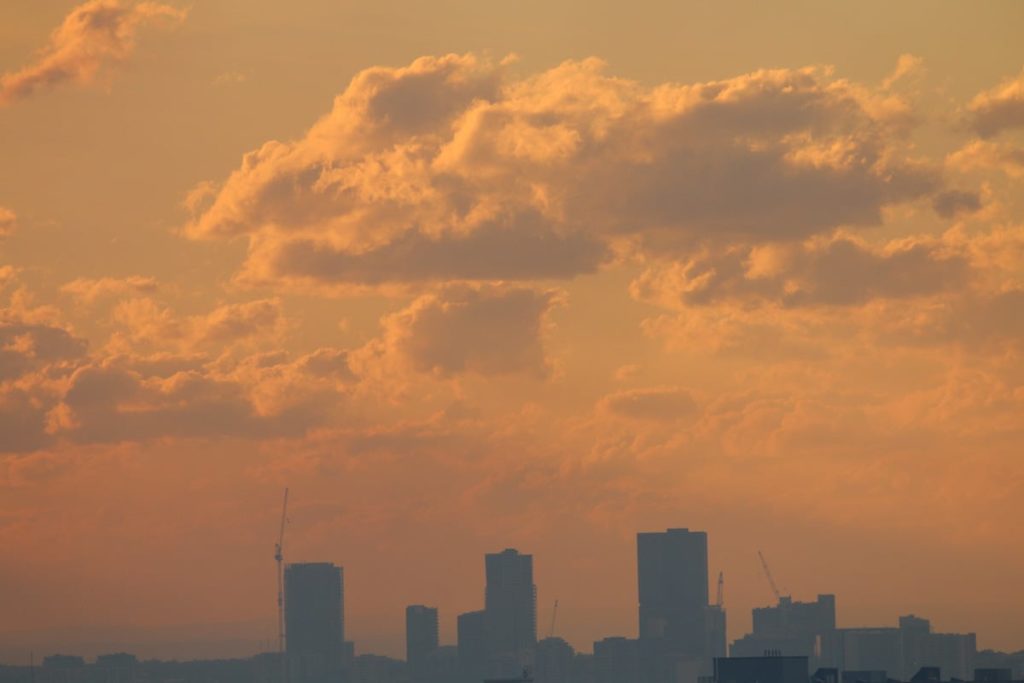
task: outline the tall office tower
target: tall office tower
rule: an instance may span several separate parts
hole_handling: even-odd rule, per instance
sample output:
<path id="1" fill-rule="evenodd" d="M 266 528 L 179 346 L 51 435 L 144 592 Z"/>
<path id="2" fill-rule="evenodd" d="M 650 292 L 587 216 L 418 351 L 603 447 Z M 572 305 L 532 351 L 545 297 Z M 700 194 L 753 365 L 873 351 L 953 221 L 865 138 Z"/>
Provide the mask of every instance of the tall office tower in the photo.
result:
<path id="1" fill-rule="evenodd" d="M 288 565 L 285 570 L 285 600 L 286 650 L 290 683 L 338 683 L 343 676 L 344 662 L 343 578 L 343 569 L 331 563 L 304 563 Z"/>
<path id="2" fill-rule="evenodd" d="M 709 630 L 706 621 L 708 606 L 707 536 L 705 532 L 692 532 L 687 529 L 670 529 L 665 532 L 638 533 L 637 540 L 640 640 L 645 660 L 651 668 L 645 677 L 655 683 L 678 680 L 680 671 L 691 671 L 695 661 L 704 674 L 711 673 L 711 660 L 707 651 Z"/>
<path id="3" fill-rule="evenodd" d="M 486 578 L 485 603 L 485 627 L 488 657 L 491 675 L 506 676 L 521 674 L 523 667 L 531 666 L 536 639 L 536 590 L 533 581 L 533 571 L 532 556 L 521 554 L 515 549 L 507 549 L 499 553 L 487 554 L 485 558 Z"/>
<path id="4" fill-rule="evenodd" d="M 438 648 L 438 612 L 436 608 L 419 605 L 411 605 L 406 608 L 406 659 L 411 679 L 415 682 L 424 681 L 427 676 L 429 658 Z"/>
<path id="5" fill-rule="evenodd" d="M 486 650 L 485 617 L 483 610 L 459 614 L 457 620 L 457 644 L 459 679 L 461 683 L 480 683 L 486 674 L 486 668 L 487 655 Z"/>

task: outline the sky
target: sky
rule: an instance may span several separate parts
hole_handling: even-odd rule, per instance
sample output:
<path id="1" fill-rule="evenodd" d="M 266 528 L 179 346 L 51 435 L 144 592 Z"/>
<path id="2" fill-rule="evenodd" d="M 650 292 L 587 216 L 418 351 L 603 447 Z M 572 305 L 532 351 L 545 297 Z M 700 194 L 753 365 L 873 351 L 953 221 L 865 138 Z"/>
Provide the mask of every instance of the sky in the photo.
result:
<path id="1" fill-rule="evenodd" d="M 29 653 L 129 651 L 157 657 L 248 656 L 276 640 L 275 545 L 283 488 L 290 488 L 286 560 L 338 562 L 346 569 L 346 631 L 360 652 L 402 654 L 405 604 L 438 605 L 443 642 L 454 642 L 455 615 L 483 605 L 483 554 L 511 547 L 534 554 L 540 636 L 558 599 L 557 634 L 585 652 L 596 638 L 636 634 L 635 533 L 682 526 L 709 532 L 711 582 L 723 571 L 731 639 L 750 629 L 750 609 L 774 601 L 756 553 L 762 550 L 781 589 L 799 600 L 836 592 L 840 626 L 893 625 L 902 613 L 929 617 L 937 631 L 977 632 L 979 648 L 1023 649 L 1024 349 L 1024 3 L 486 0 L 270 2 L 266 0 L 5 0 L 0 6 L 0 647 L 0 661 L 23 661 Z"/>

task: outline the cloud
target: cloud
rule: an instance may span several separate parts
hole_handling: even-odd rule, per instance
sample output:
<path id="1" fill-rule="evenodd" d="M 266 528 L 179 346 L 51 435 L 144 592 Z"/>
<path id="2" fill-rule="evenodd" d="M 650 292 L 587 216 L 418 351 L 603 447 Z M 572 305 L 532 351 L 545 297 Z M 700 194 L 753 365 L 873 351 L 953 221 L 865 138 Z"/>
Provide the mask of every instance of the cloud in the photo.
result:
<path id="1" fill-rule="evenodd" d="M 979 169 L 997 169 L 1013 178 L 1024 177 L 1024 149 L 1008 144 L 989 141 L 976 140 L 948 155 L 945 162 L 949 168 L 963 172 Z"/>
<path id="2" fill-rule="evenodd" d="M 976 95 L 968 105 L 971 123 L 976 132 L 983 137 L 991 137 L 1007 129 L 1024 126 L 1024 70 L 1017 76 L 1007 79 L 997 86 Z"/>
<path id="3" fill-rule="evenodd" d="M 222 305 L 206 313 L 182 317 L 150 297 L 134 297 L 120 302 L 114 307 L 112 317 L 119 330 L 111 343 L 112 347 L 123 352 L 148 348 L 156 350 L 172 350 L 178 353 L 189 353 L 204 349 L 214 348 L 222 351 L 234 346 L 252 343 L 256 344 L 278 341 L 287 326 L 279 299 L 274 298 Z M 83 287 L 84 292 L 92 293 L 90 287 Z"/>
<path id="4" fill-rule="evenodd" d="M 177 373 L 168 378 L 145 378 L 134 372 L 114 366 L 89 365 L 79 369 L 72 377 L 63 401 L 50 414 L 55 433 L 81 443 L 112 442 L 169 437 L 187 438 L 204 437 L 210 438 L 241 437 L 253 439 L 301 435 L 319 419 L 306 405 L 294 410 L 286 409 L 279 413 L 263 415 L 258 412 L 242 384 L 204 372 L 188 371 Z"/>
<path id="5" fill-rule="evenodd" d="M 155 292 L 159 287 L 158 281 L 154 277 L 138 276 L 130 276 L 122 278 L 107 277 L 97 278 L 79 278 L 69 282 L 61 287 L 61 291 L 72 296 L 80 303 L 93 304 L 102 298 L 111 297 L 121 297 L 127 295 L 147 294 Z"/>
<path id="6" fill-rule="evenodd" d="M 835 78 L 828 69 L 763 70 L 722 81 L 684 85 L 665 83 L 652 87 L 607 75 L 599 60 L 573 61 L 524 79 L 508 79 L 502 66 L 469 55 L 422 58 L 403 68 L 373 67 L 356 76 L 328 113 L 295 142 L 271 141 L 244 156 L 242 165 L 220 184 L 203 183 L 190 196 L 186 234 L 197 239 L 247 237 L 250 251 L 238 279 L 257 285 L 280 284 L 302 288 L 442 282 L 448 279 L 495 281 L 568 279 L 604 265 L 622 239 L 652 253 L 681 252 L 709 243 L 797 241 L 838 228 L 879 224 L 885 207 L 929 194 L 940 188 L 938 169 L 912 158 L 905 136 L 915 121 L 908 103 L 898 96 Z"/>
<path id="7" fill-rule="evenodd" d="M 893 71 L 883 80 L 882 87 L 887 90 L 891 89 L 899 83 L 919 75 L 924 71 L 924 60 L 920 57 L 907 53 L 900 55 L 897 61 L 897 64 Z"/>
<path id="8" fill-rule="evenodd" d="M 610 395 L 601 400 L 599 407 L 603 411 L 617 416 L 643 420 L 652 420 L 663 421 L 694 417 L 698 411 L 698 406 L 690 391 L 677 387 L 657 387 L 622 391 Z"/>
<path id="9" fill-rule="evenodd" d="M 326 241 L 307 238 L 275 240 L 255 246 L 241 280 L 255 284 L 291 283 L 322 284 L 381 285 L 389 283 L 421 283 L 467 280 L 561 279 L 595 271 L 609 256 L 608 248 L 594 238 L 580 233 L 560 235 L 545 227 L 541 218 L 533 214 L 492 221 L 479 226 L 467 235 L 428 236 L 417 230 L 411 229 L 378 247 L 355 253 Z"/>
<path id="10" fill-rule="evenodd" d="M 36 324 L 12 321 L 6 323 L 0 315 L 0 384 L 6 381 L 16 379 L 28 373 L 47 367 L 51 368 L 67 361 L 73 361 L 84 357 L 87 350 L 87 343 L 63 328 L 42 324 Z"/>
<path id="11" fill-rule="evenodd" d="M 453 285 L 418 298 L 406 308 L 383 319 L 381 339 L 361 351 L 366 363 L 370 353 L 407 363 L 415 371 L 446 377 L 466 373 L 492 376 L 522 374 L 539 378 L 545 377 L 552 371 L 543 344 L 546 315 L 559 300 L 557 292 L 514 287 Z"/>
<path id="12" fill-rule="evenodd" d="M 16 226 L 17 220 L 16 214 L 12 211 L 0 205 L 0 239 L 10 236 L 13 232 Z"/>
<path id="13" fill-rule="evenodd" d="M 949 190 L 937 194 L 933 199 L 932 205 L 937 214 L 944 218 L 951 218 L 962 213 L 973 213 L 978 211 L 983 207 L 979 193 L 971 191 Z"/>
<path id="14" fill-rule="evenodd" d="M 94 82 L 105 66 L 125 61 L 134 51 L 137 31 L 144 25 L 159 21 L 175 24 L 184 20 L 187 12 L 158 2 L 123 2 L 119 0 L 90 0 L 73 9 L 51 35 L 48 43 L 34 62 L 17 71 L 7 73 L 0 77 L 0 105 L 9 104 L 27 97 L 41 89 L 53 87 L 67 82 L 88 85 Z"/>
<path id="15" fill-rule="evenodd" d="M 882 247 L 873 247 L 854 237 L 842 234 L 827 240 L 814 240 L 799 244 L 768 245 L 707 252 L 687 260 L 653 265 L 631 283 L 630 290 L 634 298 L 672 308 L 742 301 L 778 304 L 787 307 L 824 306 L 858 306 L 875 299 L 904 299 L 960 291 L 970 281 L 972 270 L 968 255 L 938 240 L 925 238 L 894 241 Z"/>

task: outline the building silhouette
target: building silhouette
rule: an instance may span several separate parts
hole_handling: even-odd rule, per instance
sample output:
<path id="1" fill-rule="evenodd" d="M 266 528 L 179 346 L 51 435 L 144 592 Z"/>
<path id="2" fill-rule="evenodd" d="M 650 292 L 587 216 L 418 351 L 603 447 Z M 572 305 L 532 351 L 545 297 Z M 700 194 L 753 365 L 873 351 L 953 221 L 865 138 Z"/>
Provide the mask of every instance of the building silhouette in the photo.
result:
<path id="1" fill-rule="evenodd" d="M 852 628 L 836 629 L 822 644 L 822 660 L 845 672 L 882 672 L 889 678 L 908 680 L 923 668 L 938 668 L 944 677 L 968 680 L 973 675 L 977 651 L 975 634 L 933 633 L 929 620 L 911 615 L 900 617 L 898 627 Z"/>
<path id="2" fill-rule="evenodd" d="M 787 656 L 807 656 L 812 668 L 830 665 L 822 656 L 822 647 L 831 639 L 836 627 L 836 600 L 833 594 L 818 595 L 815 602 L 795 602 L 788 596 L 780 597 L 777 606 L 752 609 L 753 632 L 733 642 L 730 654 L 735 657 L 757 657 L 768 651 L 778 651 Z"/>
<path id="3" fill-rule="evenodd" d="M 714 663 L 714 683 L 807 683 L 809 679 L 807 656 L 784 656 L 775 654 L 768 656 L 715 658 Z"/>
<path id="4" fill-rule="evenodd" d="M 535 652 L 535 662 L 533 672 L 536 683 L 571 683 L 574 671 L 575 652 L 571 645 L 562 638 L 551 636 L 538 641 Z"/>
<path id="5" fill-rule="evenodd" d="M 438 630 L 438 612 L 436 608 L 419 605 L 411 605 L 406 608 L 406 659 L 410 679 L 415 683 L 421 683 L 427 680 L 430 660 L 431 655 L 437 650 L 439 645 Z"/>
<path id="6" fill-rule="evenodd" d="M 507 549 L 499 553 L 485 555 L 486 584 L 485 593 L 484 626 L 489 675 L 493 678 L 506 678 L 520 675 L 524 668 L 532 668 L 534 650 L 536 643 L 536 590 L 533 580 L 533 558 L 514 549 Z"/>
<path id="7" fill-rule="evenodd" d="M 658 532 L 637 533 L 637 541 L 640 657 L 646 670 L 642 678 L 648 683 L 672 683 L 695 680 L 698 675 L 712 673 L 710 646 L 721 638 L 719 634 L 712 635 L 712 631 L 724 627 L 724 615 L 710 615 L 708 600 L 708 569 L 707 534 L 682 528 Z M 716 623 L 708 624 L 709 618 L 714 618 Z"/>
<path id="8" fill-rule="evenodd" d="M 330 563 L 289 564 L 285 570 L 285 601 L 286 649 L 289 683 L 338 683 L 344 672 L 344 627 L 343 608 L 344 600 L 342 568 Z"/>
<path id="9" fill-rule="evenodd" d="M 487 652 L 484 610 L 462 613 L 457 618 L 457 647 L 459 671 L 459 679 L 461 683 L 477 683 L 483 679 L 487 670 Z"/>

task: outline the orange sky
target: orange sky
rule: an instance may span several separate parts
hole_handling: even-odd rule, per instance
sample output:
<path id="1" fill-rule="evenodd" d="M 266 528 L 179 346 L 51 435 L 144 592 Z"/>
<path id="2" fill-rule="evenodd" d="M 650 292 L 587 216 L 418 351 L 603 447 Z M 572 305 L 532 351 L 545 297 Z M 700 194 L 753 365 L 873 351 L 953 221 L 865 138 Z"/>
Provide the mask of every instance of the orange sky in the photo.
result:
<path id="1" fill-rule="evenodd" d="M 483 554 L 511 546 L 534 554 L 542 636 L 557 597 L 559 633 L 583 651 L 602 636 L 635 634 L 635 531 L 685 526 L 709 531 L 712 576 L 724 570 L 731 639 L 749 629 L 749 609 L 772 599 L 756 554 L 764 551 L 781 586 L 800 600 L 835 591 L 841 625 L 891 625 L 905 612 L 928 616 L 939 631 L 977 631 L 979 647 L 1024 648 L 1024 534 L 1020 526 L 1024 473 L 1024 60 L 1022 4 L 668 2 L 441 0 L 433 3 L 235 0 L 193 2 L 6 0 L 0 7 L 0 656 L 6 662 L 54 650 L 172 656 L 244 655 L 275 639 L 274 544 L 282 488 L 292 488 L 287 557 L 345 565 L 348 633 L 361 652 L 401 653 L 404 604 L 439 605 L 443 640 L 454 641 L 454 615 L 482 605 Z"/>

